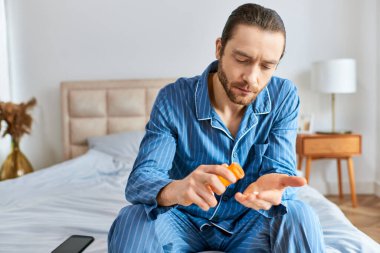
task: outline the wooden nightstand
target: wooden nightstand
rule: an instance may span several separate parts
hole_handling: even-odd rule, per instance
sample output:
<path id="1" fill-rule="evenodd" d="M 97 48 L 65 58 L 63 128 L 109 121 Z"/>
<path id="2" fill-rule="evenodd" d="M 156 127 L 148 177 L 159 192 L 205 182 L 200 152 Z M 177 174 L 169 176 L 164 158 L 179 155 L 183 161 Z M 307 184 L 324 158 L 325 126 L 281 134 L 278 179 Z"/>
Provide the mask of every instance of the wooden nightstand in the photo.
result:
<path id="1" fill-rule="evenodd" d="M 343 198 L 342 188 L 341 159 L 347 160 L 349 178 L 350 182 L 352 205 L 356 208 L 357 203 L 355 187 L 354 166 L 352 156 L 361 154 L 361 135 L 357 134 L 298 134 L 296 145 L 296 152 L 298 155 L 298 170 L 301 170 L 303 158 L 306 157 L 306 163 L 305 178 L 309 183 L 311 164 L 312 160 L 323 159 L 336 159 L 337 161 L 338 180 L 339 192 L 339 197 Z"/>

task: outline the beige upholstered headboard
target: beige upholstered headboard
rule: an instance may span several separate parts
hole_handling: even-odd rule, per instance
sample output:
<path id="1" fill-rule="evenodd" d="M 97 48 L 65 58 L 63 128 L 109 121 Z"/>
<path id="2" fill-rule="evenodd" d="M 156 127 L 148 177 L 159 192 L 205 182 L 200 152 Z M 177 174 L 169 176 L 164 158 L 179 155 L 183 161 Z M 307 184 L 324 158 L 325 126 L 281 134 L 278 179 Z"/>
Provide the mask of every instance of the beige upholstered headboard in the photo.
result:
<path id="1" fill-rule="evenodd" d="M 174 79 L 143 79 L 139 80 L 101 81 L 87 81 L 61 82 L 61 92 L 62 120 L 64 155 L 65 160 L 73 158 L 86 152 L 87 150 L 87 138 L 93 136 L 98 136 L 125 131 L 138 130 L 143 130 L 149 118 L 150 112 L 155 99 L 160 88 L 174 81 Z"/>

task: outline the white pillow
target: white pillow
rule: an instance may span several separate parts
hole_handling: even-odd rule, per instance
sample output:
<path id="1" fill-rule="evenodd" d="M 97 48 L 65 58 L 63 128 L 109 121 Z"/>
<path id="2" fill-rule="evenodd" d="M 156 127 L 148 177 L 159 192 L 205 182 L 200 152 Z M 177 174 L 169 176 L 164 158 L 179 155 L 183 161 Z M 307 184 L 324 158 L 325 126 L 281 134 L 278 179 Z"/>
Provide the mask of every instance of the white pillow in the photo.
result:
<path id="1" fill-rule="evenodd" d="M 140 144 L 145 134 L 145 131 L 132 131 L 128 132 L 124 132 L 102 136 L 91 137 L 87 139 L 88 143 L 90 149 L 93 149 L 110 155 L 117 159 L 120 159 L 127 162 L 133 162 L 137 156 L 139 149 Z"/>

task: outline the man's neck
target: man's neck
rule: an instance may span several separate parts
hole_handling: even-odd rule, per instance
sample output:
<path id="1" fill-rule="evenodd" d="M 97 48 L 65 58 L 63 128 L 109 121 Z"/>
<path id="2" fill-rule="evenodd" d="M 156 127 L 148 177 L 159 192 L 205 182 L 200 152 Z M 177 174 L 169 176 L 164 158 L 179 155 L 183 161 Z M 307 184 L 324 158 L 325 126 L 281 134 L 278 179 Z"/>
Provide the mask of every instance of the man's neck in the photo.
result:
<path id="1" fill-rule="evenodd" d="M 233 103 L 229 98 L 226 93 L 216 73 L 210 73 L 208 80 L 208 84 L 209 96 L 211 103 L 217 113 L 225 125 L 229 130 L 233 137 L 236 137 L 240 124 L 246 109 L 246 106 L 241 105 Z"/>

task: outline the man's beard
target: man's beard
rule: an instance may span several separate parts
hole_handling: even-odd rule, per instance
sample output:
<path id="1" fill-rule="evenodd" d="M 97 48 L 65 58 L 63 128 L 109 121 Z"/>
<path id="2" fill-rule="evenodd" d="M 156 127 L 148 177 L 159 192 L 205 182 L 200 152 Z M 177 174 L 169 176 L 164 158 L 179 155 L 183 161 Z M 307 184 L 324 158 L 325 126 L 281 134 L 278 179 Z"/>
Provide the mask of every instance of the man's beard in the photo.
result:
<path id="1" fill-rule="evenodd" d="M 230 83 L 225 73 L 224 68 L 223 70 L 222 60 L 220 60 L 218 66 L 217 76 L 223 87 L 228 97 L 233 103 L 246 106 L 252 103 L 255 99 L 258 93 L 259 92 L 253 91 L 252 92 L 252 87 L 249 87 L 249 89 L 252 93 L 252 95 L 243 97 L 236 94 L 231 90 L 232 86 L 244 88 L 248 85 L 245 83 L 236 82 Z"/>

